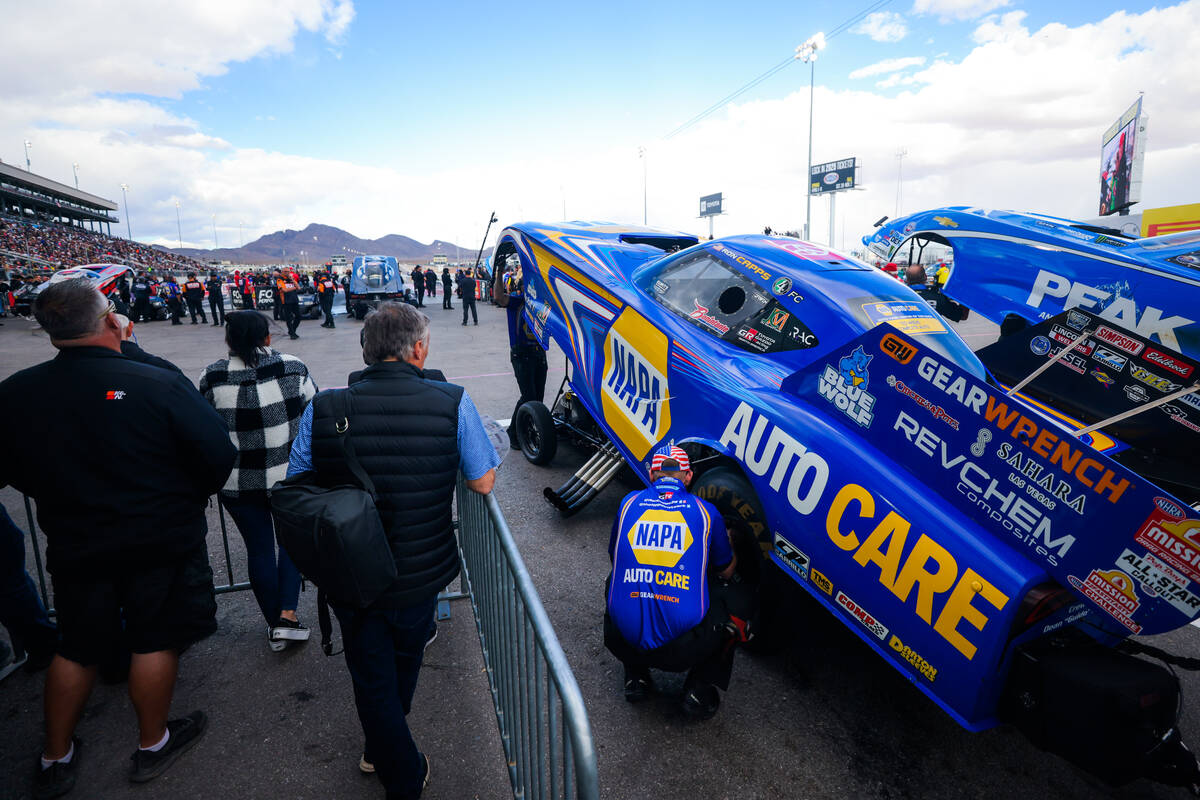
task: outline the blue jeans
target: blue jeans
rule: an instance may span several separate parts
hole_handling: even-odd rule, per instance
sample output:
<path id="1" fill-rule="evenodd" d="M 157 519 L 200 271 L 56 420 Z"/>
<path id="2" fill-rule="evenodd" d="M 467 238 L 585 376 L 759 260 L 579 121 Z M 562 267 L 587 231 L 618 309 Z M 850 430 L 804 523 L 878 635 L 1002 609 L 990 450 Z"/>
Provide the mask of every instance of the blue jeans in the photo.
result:
<path id="1" fill-rule="evenodd" d="M 365 757 L 375 766 L 377 775 L 387 791 L 387 797 L 409 800 L 420 796 L 424 764 L 406 721 L 414 693 L 426 643 L 434 625 L 436 597 L 404 609 L 357 609 L 333 606 L 341 628 L 347 665 L 352 679 L 356 704 L 365 739 Z"/>
<path id="2" fill-rule="evenodd" d="M 276 556 L 276 541 L 268 496 L 264 493 L 244 493 L 236 497 L 222 494 L 219 499 L 229 512 L 244 540 L 247 554 L 247 567 L 252 590 L 257 602 L 269 625 L 274 626 L 280 618 L 280 612 L 296 610 L 301 581 L 300 573 L 284 549 L 280 547 Z"/>
<path id="3" fill-rule="evenodd" d="M 50 620 L 33 582 L 25 569 L 24 532 L 16 526 L 4 508 L 0 505 L 0 623 L 9 631 L 16 652 L 28 651 L 40 655 L 52 652 L 57 645 L 57 630 Z"/>

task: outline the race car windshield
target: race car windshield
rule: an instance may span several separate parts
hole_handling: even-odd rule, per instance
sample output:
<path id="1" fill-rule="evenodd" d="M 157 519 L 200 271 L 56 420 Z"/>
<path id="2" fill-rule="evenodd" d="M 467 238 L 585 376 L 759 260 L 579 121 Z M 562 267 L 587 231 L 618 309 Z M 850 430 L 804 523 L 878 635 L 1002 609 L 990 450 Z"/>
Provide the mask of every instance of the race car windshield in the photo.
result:
<path id="1" fill-rule="evenodd" d="M 383 284 L 383 268 L 381 264 L 370 262 L 365 267 L 366 279 L 367 283 L 370 288 L 380 288 Z"/>
<path id="2" fill-rule="evenodd" d="M 681 261 L 668 265 L 655 279 L 652 290 L 655 299 L 678 316 L 708 333 L 749 352 L 772 353 L 814 347 L 818 338 L 792 313 L 756 284 L 708 252 L 699 252 Z"/>

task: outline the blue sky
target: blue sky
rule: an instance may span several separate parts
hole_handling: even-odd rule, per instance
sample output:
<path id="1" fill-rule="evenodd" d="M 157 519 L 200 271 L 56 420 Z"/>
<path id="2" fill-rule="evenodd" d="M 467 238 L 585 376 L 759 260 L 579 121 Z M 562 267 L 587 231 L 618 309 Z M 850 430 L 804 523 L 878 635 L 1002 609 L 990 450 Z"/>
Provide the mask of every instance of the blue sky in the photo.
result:
<path id="1" fill-rule="evenodd" d="M 817 61 L 814 161 L 859 155 L 872 185 L 843 203 L 844 227 L 853 232 L 881 208 L 897 205 L 895 150 L 908 148 L 902 205 L 996 204 L 1084 217 L 1093 204 L 1099 133 L 1144 89 L 1154 123 L 1146 186 L 1158 204 L 1189 201 L 1196 170 L 1194 79 L 1198 0 L 1158 8 L 1147 2 L 1033 2 L 1018 0 L 898 0 L 886 3 L 608 3 L 599 10 L 563 3 L 412 4 L 343 0 L 221 0 L 170 9 L 148 0 L 125 0 L 116 14 L 79 0 L 48 0 L 19 7 L 6 17 L 12 46 L 0 49 L 0 69 L 26 79 L 0 88 L 0 159 L 21 164 L 23 138 L 33 139 L 35 170 L 70 183 L 72 160 L 80 161 L 84 187 L 113 198 L 127 181 L 136 239 L 173 241 L 175 200 L 183 206 L 186 240 L 202 246 L 213 214 L 227 233 L 243 222 L 255 235 L 320 221 L 374 237 L 388 232 L 469 241 L 492 206 L 506 218 L 583 216 L 640 222 L 642 191 L 638 145 L 647 146 L 650 223 L 694 229 L 697 194 L 726 191 L 731 231 L 796 226 L 807 139 L 808 69 L 796 62 L 670 141 L 663 138 L 679 124 L 781 61 L 812 33 L 831 30 L 872 4 L 871 22 L 834 36 Z M 53 45 L 77 59 L 30 74 L 23 66 Z M 134 43 L 114 52 L 94 49 L 95 40 Z M 1031 185 L 1052 187 L 1029 197 Z"/>

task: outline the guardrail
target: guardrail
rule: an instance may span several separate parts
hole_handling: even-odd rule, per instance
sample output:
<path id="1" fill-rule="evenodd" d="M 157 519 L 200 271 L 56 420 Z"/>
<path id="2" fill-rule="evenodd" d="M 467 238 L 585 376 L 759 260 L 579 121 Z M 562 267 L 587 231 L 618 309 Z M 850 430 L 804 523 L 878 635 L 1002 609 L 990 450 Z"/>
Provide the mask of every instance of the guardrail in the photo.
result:
<path id="1" fill-rule="evenodd" d="M 457 494 L 460 553 L 462 557 L 463 585 L 470 596 L 515 798 L 576 798 L 594 800 L 598 798 L 598 780 L 594 742 L 581 693 L 495 497 L 471 492 L 460 479 Z"/>

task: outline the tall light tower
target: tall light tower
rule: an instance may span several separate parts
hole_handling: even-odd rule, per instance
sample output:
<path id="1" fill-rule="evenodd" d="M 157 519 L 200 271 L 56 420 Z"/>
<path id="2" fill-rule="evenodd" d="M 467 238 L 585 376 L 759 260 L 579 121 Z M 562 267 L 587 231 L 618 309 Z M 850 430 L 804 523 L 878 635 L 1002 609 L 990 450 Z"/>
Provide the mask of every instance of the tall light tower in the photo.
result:
<path id="1" fill-rule="evenodd" d="M 32 142 L 26 138 L 24 141 L 25 154 L 27 167 L 27 171 L 31 173 L 31 164 L 30 159 L 29 152 L 32 146 Z"/>
<path id="2" fill-rule="evenodd" d="M 643 146 L 639 146 L 638 149 L 639 158 L 642 162 L 643 166 L 643 225 L 647 225 L 647 206 L 647 161 L 646 148 Z M 565 197 L 564 199 L 564 220 L 565 218 Z"/>
<path id="3" fill-rule="evenodd" d="M 825 48 L 825 37 L 822 32 L 818 32 L 796 48 L 794 58 L 810 64 L 810 103 L 807 168 L 804 183 L 806 198 L 806 219 L 803 238 L 807 241 L 810 237 L 811 219 L 811 178 L 813 127 L 813 107 L 815 84 L 815 64 L 818 52 Z"/>
<path id="4" fill-rule="evenodd" d="M 175 205 L 177 213 L 177 227 L 179 247 L 182 249 L 181 219 L 180 214 L 180 202 L 176 199 Z"/>
<path id="5" fill-rule="evenodd" d="M 215 212 L 211 217 L 212 221 L 212 225 L 214 238 L 214 250 L 219 248 L 219 245 L 217 235 L 217 230 L 215 222 Z"/>
<path id="6" fill-rule="evenodd" d="M 898 165 L 895 218 L 899 218 L 902 204 L 902 167 L 903 159 L 908 153 L 907 149 L 902 146 L 896 153 Z"/>
<path id="7" fill-rule="evenodd" d="M 127 237 L 132 240 L 130 219 L 128 207 L 127 196 L 128 185 L 122 182 L 120 186 L 122 190 L 123 200 L 125 208 L 125 213 L 127 224 Z"/>
<path id="8" fill-rule="evenodd" d="M 78 162 L 73 162 L 72 166 L 73 168 L 74 180 L 77 190 L 79 189 L 79 185 L 78 170 L 79 166 Z"/>

